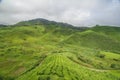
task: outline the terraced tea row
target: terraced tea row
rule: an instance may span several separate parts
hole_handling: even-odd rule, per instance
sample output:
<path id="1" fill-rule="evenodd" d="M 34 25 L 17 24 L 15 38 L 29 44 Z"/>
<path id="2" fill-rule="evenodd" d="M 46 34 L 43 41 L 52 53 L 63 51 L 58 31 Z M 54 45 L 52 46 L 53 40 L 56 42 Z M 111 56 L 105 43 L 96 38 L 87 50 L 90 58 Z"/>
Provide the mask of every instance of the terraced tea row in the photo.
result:
<path id="1" fill-rule="evenodd" d="M 79 64 L 72 62 L 71 60 L 64 56 L 59 54 L 54 54 L 50 55 L 46 58 L 45 59 L 41 64 L 42 65 L 40 65 L 36 68 L 19 77 L 17 80 L 119 80 L 120 78 L 120 77 L 118 77 L 109 73 L 109 71 L 107 72 L 102 72 L 90 70 L 84 67 L 79 65 Z"/>

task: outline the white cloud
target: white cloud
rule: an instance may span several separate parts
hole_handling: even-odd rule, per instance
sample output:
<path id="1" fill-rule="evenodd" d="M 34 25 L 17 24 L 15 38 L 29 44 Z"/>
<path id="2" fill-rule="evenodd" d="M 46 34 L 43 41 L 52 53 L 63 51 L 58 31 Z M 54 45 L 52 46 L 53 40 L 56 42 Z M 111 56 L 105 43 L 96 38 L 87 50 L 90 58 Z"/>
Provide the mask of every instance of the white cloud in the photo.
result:
<path id="1" fill-rule="evenodd" d="M 120 26 L 120 22 L 119 24 L 120 18 L 120 4 L 119 0 L 2 0 L 2 1 L 0 4 L 0 24 L 11 24 L 15 23 L 19 21 L 31 19 L 36 18 L 44 18 L 57 21 L 71 23 L 69 24 L 84 26 L 90 26 L 98 24 L 105 25 L 115 25 Z"/>

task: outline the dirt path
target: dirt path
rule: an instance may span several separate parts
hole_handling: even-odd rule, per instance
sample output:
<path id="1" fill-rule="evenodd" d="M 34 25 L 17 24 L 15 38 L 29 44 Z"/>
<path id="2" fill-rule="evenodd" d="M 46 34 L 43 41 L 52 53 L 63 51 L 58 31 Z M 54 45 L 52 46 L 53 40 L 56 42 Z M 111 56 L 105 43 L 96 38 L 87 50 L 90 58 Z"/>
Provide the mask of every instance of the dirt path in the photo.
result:
<path id="1" fill-rule="evenodd" d="M 103 69 L 96 69 L 85 64 L 83 64 L 79 62 L 68 57 L 70 60 L 86 68 L 93 71 L 102 72 L 112 71 L 116 70 L 120 70 L 120 69 L 105 69 L 107 70 Z"/>

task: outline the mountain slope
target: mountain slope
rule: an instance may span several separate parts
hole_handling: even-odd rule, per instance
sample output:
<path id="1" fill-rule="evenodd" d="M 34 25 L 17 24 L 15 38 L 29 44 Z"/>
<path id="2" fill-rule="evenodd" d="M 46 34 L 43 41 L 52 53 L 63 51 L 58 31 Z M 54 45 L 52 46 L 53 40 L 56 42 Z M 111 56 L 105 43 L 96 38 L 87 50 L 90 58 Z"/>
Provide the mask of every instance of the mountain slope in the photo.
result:
<path id="1" fill-rule="evenodd" d="M 113 79 L 117 80 L 119 78 L 116 78 L 112 75 L 104 72 L 94 71 L 88 69 L 84 67 L 77 65 L 79 64 L 74 63 L 62 55 L 56 54 L 52 54 L 54 55 L 49 56 L 36 68 L 32 70 L 28 73 L 27 73 L 24 75 L 23 75 L 19 78 L 16 80 L 27 80 L 25 79 L 34 80 L 79 80 L 84 79 L 89 80 L 98 79 L 96 80 L 100 79 L 105 80 L 103 79 L 108 80 L 113 80 Z M 88 73 L 89 74 L 84 74 L 84 73 Z M 102 77 L 97 77 L 100 76 Z"/>
<path id="2" fill-rule="evenodd" d="M 112 38 L 116 40 L 120 41 L 120 28 L 119 27 L 107 26 L 96 26 L 90 29 L 94 30 L 93 31 L 101 33 L 111 37 Z"/>
<path id="3" fill-rule="evenodd" d="M 119 29 L 110 28 L 110 32 L 107 31 L 110 27 L 101 27 L 96 27 L 88 28 L 80 27 L 80 28 L 72 26 L 68 24 L 51 21 L 43 19 L 33 19 L 35 20 L 24 21 L 14 25 L 10 25 L 5 27 L 0 27 L 0 80 L 83 80 L 100 80 L 119 80 L 120 78 L 119 74 L 120 66 L 120 51 L 119 46 L 120 48 L 120 42 L 118 38 L 119 33 Z M 113 35 L 116 34 L 116 36 Z"/>
<path id="4" fill-rule="evenodd" d="M 120 42 L 115 40 L 108 36 L 95 32 L 91 30 L 87 30 L 87 31 L 81 33 L 77 33 L 73 35 L 64 42 L 67 42 L 69 44 L 78 45 L 87 47 L 97 49 L 108 51 L 119 53 L 120 51 L 120 47 L 119 49 L 120 45 Z"/>

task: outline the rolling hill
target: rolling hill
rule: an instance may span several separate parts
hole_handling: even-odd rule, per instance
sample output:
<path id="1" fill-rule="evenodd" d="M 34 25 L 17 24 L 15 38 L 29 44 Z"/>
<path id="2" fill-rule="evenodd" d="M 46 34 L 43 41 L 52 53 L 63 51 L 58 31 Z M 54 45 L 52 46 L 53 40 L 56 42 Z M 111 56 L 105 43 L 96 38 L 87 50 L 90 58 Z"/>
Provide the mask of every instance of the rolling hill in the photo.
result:
<path id="1" fill-rule="evenodd" d="M 80 45 L 86 47 L 92 48 L 100 50 L 108 51 L 118 53 L 120 52 L 120 48 L 119 50 L 120 46 L 120 42 L 115 40 L 108 36 L 103 34 L 101 34 L 91 30 L 89 30 L 79 33 L 77 33 L 73 35 L 64 42 L 68 42 L 70 45 L 70 43 L 74 45 Z"/>
<path id="2" fill-rule="evenodd" d="M 36 19 L 25 21 L 20 22 L 14 25 L 3 25 L 6 27 L 0 27 L 0 80 L 120 80 L 120 48 L 120 27 L 104 26 L 97 26 L 89 28 L 87 27 L 76 27 L 72 25 L 65 23 L 51 21 L 44 19 L 39 18 L 37 19 Z"/>

